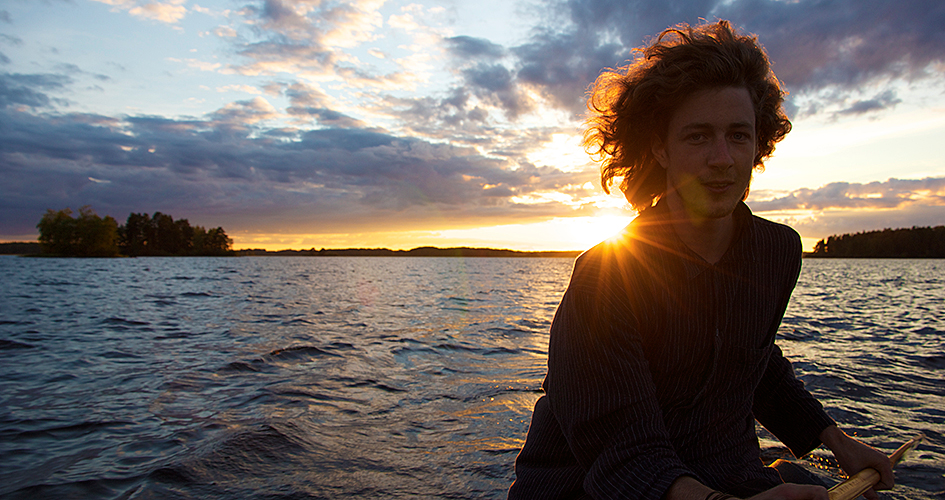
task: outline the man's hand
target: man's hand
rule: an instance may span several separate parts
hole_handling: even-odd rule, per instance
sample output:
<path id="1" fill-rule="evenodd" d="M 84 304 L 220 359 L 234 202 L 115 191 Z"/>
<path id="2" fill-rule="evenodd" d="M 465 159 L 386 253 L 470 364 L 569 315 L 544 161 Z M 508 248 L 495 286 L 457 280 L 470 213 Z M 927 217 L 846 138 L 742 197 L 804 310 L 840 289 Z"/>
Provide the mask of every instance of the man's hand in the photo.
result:
<path id="1" fill-rule="evenodd" d="M 829 500 L 827 489 L 821 486 L 793 484 L 787 482 L 751 497 L 749 500 Z M 703 485 L 693 478 L 686 476 L 682 476 L 676 479 L 664 497 L 668 500 L 701 500 L 706 498 L 714 491 Z"/>
<path id="2" fill-rule="evenodd" d="M 819 438 L 833 453 L 843 470 L 850 476 L 866 468 L 872 468 L 879 472 L 881 478 L 878 484 L 863 494 L 868 500 L 878 500 L 878 494 L 873 490 L 887 490 L 892 488 L 894 484 L 894 478 L 891 464 L 888 457 L 883 453 L 847 435 L 836 426 L 831 426 L 821 432 Z"/>
<path id="3" fill-rule="evenodd" d="M 751 497 L 749 500 L 828 500 L 828 496 L 827 489 L 821 486 L 793 484 L 791 483 L 785 483 Z"/>

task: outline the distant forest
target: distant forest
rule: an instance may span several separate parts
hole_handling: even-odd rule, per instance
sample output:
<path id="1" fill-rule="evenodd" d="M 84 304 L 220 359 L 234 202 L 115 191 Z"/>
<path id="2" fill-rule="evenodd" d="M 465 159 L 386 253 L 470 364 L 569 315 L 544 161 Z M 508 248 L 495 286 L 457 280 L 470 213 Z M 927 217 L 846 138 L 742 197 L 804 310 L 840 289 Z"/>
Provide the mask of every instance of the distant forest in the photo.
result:
<path id="1" fill-rule="evenodd" d="M 152 256 L 217 256 L 232 255 L 232 241 L 221 227 L 208 230 L 200 226 L 191 226 L 187 219 L 176 220 L 170 215 L 157 212 L 152 215 L 134 213 L 130 214 L 125 224 L 120 226 L 112 216 L 100 217 L 88 206 L 80 208 L 77 218 L 69 208 L 57 211 L 49 210 L 37 225 L 39 232 L 39 245 L 43 255 L 79 257 Z"/>
<path id="2" fill-rule="evenodd" d="M 816 244 L 813 252 L 806 256 L 811 257 L 879 258 L 945 258 L 945 225 L 933 227 L 916 227 L 901 229 L 889 229 L 832 236 L 821 240 Z"/>

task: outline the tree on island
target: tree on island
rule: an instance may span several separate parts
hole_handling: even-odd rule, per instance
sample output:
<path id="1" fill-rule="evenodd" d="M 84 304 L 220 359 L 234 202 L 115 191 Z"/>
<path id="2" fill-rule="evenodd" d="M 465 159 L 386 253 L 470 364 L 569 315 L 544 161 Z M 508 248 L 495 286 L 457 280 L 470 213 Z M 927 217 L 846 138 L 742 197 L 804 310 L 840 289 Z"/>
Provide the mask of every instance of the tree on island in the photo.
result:
<path id="1" fill-rule="evenodd" d="M 945 225 L 935 227 L 916 227 L 900 229 L 888 229 L 850 234 L 835 235 L 821 240 L 815 245 L 812 257 L 887 258 L 945 258 Z"/>
<path id="2" fill-rule="evenodd" d="M 208 230 L 200 226 L 191 226 L 187 219 L 174 220 L 172 216 L 158 212 L 151 216 L 135 213 L 130 214 L 125 225 L 119 226 L 113 217 L 100 218 L 89 206 L 80 209 L 78 218 L 74 218 L 69 208 L 57 211 L 49 209 L 37 225 L 40 234 L 38 239 L 44 254 L 79 257 L 112 257 L 120 255 L 135 256 L 220 256 L 233 255 L 232 242 L 221 226 Z"/>
<path id="3" fill-rule="evenodd" d="M 118 242 L 118 225 L 114 218 L 107 216 L 101 219 L 88 205 L 79 209 L 78 217 L 74 218 L 69 208 L 57 211 L 48 210 L 37 225 L 39 232 L 39 240 L 43 253 L 55 255 L 85 257 L 113 257 L 119 255 Z"/>
<path id="4" fill-rule="evenodd" d="M 174 220 L 172 216 L 156 211 L 151 217 L 146 214 L 130 213 L 125 225 L 119 228 L 120 246 L 123 254 L 130 256 L 220 256 L 231 255 L 233 241 L 226 234 L 222 226 L 208 230 L 201 226 L 191 226 L 187 219 Z"/>

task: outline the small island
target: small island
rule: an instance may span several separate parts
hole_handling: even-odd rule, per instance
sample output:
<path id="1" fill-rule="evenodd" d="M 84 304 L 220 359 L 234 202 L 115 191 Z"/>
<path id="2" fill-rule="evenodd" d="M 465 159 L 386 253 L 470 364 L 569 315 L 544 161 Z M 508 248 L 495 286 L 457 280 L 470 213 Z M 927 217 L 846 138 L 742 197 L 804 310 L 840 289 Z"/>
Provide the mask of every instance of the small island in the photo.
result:
<path id="1" fill-rule="evenodd" d="M 201 226 L 191 226 L 187 219 L 175 220 L 171 215 L 155 212 L 152 216 L 132 212 L 124 225 L 119 225 L 112 216 L 99 217 L 89 206 L 80 208 L 77 218 L 68 207 L 58 211 L 48 210 L 37 225 L 39 232 L 39 253 L 34 255 L 66 257 L 173 256 L 224 256 L 235 255 L 231 248 L 233 243 L 221 226 L 208 230 Z"/>

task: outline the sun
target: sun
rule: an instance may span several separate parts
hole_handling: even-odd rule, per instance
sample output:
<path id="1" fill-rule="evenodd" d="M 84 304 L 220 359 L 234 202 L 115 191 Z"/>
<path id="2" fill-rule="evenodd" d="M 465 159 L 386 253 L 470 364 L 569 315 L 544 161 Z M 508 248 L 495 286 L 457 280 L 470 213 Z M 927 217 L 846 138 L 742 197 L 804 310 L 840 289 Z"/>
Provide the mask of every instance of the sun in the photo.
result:
<path id="1" fill-rule="evenodd" d="M 589 248 L 616 235 L 631 221 L 633 217 L 617 215 L 596 215 L 598 216 L 569 218 L 562 222 L 562 229 L 568 232 L 572 241 L 582 248 Z"/>

